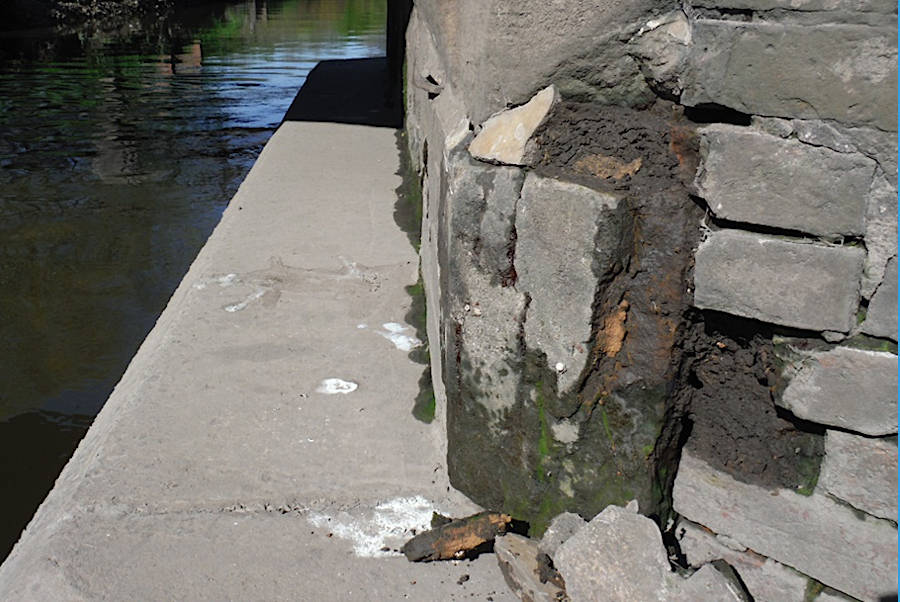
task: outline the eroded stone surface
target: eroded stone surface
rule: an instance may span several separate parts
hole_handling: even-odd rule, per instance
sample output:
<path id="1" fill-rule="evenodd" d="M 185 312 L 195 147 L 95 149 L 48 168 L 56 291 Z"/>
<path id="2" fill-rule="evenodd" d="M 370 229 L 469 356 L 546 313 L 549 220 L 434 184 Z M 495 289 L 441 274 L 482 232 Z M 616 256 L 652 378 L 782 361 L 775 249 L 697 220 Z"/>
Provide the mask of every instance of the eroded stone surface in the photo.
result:
<path id="1" fill-rule="evenodd" d="M 717 217 L 733 221 L 764 225 L 830 237 L 845 235 L 861 236 L 865 230 L 866 202 L 876 165 L 874 161 L 860 154 L 842 153 L 793 141 L 788 141 L 741 127 L 721 124 L 703 128 L 701 136 L 701 155 L 703 159 L 697 180 L 698 191 Z"/>
<path id="2" fill-rule="evenodd" d="M 897 482 L 898 450 L 896 441 L 862 437 L 839 431 L 829 430 L 826 436 L 826 456 L 822 465 L 818 486 L 823 490 L 861 510 L 878 517 L 896 521 L 898 514 L 898 487 Z"/>
<path id="3" fill-rule="evenodd" d="M 790 566 L 828 585 L 861 599 L 871 599 L 897 592 L 897 530 L 890 522 L 863 516 L 819 493 L 807 497 L 785 489 L 769 490 L 737 481 L 726 474 L 713 468 L 684 448 L 673 493 L 674 509 L 683 516 L 731 538 L 754 551 Z"/>
<path id="4" fill-rule="evenodd" d="M 869 124 L 883 130 L 897 131 L 897 58 L 896 29 L 841 25 L 805 26 L 700 19 L 694 22 L 692 52 L 683 76 L 684 84 L 683 103 L 690 106 L 706 103 L 717 103 L 746 113 L 773 116 L 836 120 L 849 125 Z"/>
<path id="5" fill-rule="evenodd" d="M 868 198 L 867 217 L 865 238 L 867 254 L 861 289 L 862 295 L 869 299 L 882 281 L 890 277 L 887 267 L 888 261 L 897 254 L 898 195 L 896 183 L 891 184 L 887 176 L 879 174 L 873 182 Z"/>
<path id="6" fill-rule="evenodd" d="M 604 224 L 614 221 L 606 218 L 618 204 L 619 198 L 583 186 L 528 173 L 516 211 L 517 238 L 515 264 L 518 277 L 516 288 L 531 298 L 525 325 L 525 341 L 529 348 L 546 353 L 548 367 L 557 372 L 558 391 L 565 392 L 577 383 L 585 364 L 591 332 L 592 306 L 597 284 L 594 263 L 600 259 L 602 253 L 618 248 L 622 234 L 618 228 L 603 228 Z M 607 270 L 609 266 L 602 266 L 600 272 Z"/>
<path id="7" fill-rule="evenodd" d="M 511 165 L 524 165 L 526 144 L 534 132 L 544 121 L 558 98 L 558 94 L 555 87 L 551 85 L 537 93 L 529 102 L 521 106 L 496 113 L 484 123 L 481 130 L 470 144 L 468 149 L 471 155 L 477 159 Z"/>
<path id="8" fill-rule="evenodd" d="M 655 601 L 663 602 L 668 598 L 670 569 L 659 530 L 652 520 L 620 506 L 608 506 L 582 529 L 559 547 L 554 558 L 555 565 L 565 580 L 567 591 L 573 601 L 602 600 L 610 602 Z"/>
<path id="9" fill-rule="evenodd" d="M 806 329 L 848 332 L 853 324 L 858 298 L 859 281 L 865 252 L 858 247 L 838 247 L 799 243 L 763 235 L 733 230 L 720 230 L 711 233 L 698 249 L 696 255 L 694 304 L 699 308 L 716 310 L 783 325 Z"/>
<path id="10" fill-rule="evenodd" d="M 532 602 L 558 602 L 565 599 L 563 590 L 550 582 L 542 583 L 540 579 L 538 560 L 538 545 L 537 541 L 515 534 L 506 534 L 495 541 L 494 550 L 502 572 L 509 586 L 522 600 Z"/>
<path id="11" fill-rule="evenodd" d="M 756 602 L 798 602 L 803 600 L 808 581 L 807 577 L 776 561 L 759 555 L 732 541 L 726 537 L 718 537 L 712 532 L 692 522 L 681 518 L 675 530 L 682 552 L 692 567 L 698 567 L 718 559 L 724 560 L 735 569 Z"/>
<path id="12" fill-rule="evenodd" d="M 884 279 L 872 298 L 867 311 L 866 318 L 862 326 L 862 331 L 873 336 L 893 339 L 894 341 L 898 341 L 898 275 L 897 260 L 895 256 L 888 263 L 885 269 Z"/>
<path id="13" fill-rule="evenodd" d="M 791 380 L 777 403 L 800 418 L 873 436 L 887 435 L 897 433 L 897 356 L 886 352 L 879 352 L 843 347 L 837 347 L 826 352 L 803 352 L 803 359 L 785 367 L 785 373 Z"/>

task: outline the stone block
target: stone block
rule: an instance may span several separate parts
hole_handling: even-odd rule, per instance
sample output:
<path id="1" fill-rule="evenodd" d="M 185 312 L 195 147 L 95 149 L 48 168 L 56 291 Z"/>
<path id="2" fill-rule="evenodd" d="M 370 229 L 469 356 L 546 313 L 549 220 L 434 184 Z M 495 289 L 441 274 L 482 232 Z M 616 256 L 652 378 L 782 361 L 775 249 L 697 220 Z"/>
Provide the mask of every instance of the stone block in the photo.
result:
<path id="1" fill-rule="evenodd" d="M 831 11 L 842 11 L 872 13 L 889 15 L 896 14 L 897 7 L 895 2 L 888 0 L 693 0 L 691 6 L 715 9 L 730 9 L 760 11 L 779 10 L 808 12 Z"/>
<path id="2" fill-rule="evenodd" d="M 560 546 L 554 558 L 554 564 L 564 578 L 567 591 L 573 601 L 602 600 L 606 602 L 666 601 L 670 591 L 669 580 L 672 576 L 659 530 L 652 520 L 628 509 L 617 506 L 608 506 L 577 533 Z"/>
<path id="3" fill-rule="evenodd" d="M 858 153 L 841 153 L 828 149 L 782 139 L 745 128 L 727 125 L 714 125 L 703 129 L 701 135 L 701 154 L 703 158 L 696 182 L 699 194 L 707 200 L 710 208 L 717 217 L 733 221 L 800 231 L 824 237 L 861 236 L 865 231 L 866 202 L 876 165 L 874 161 Z"/>
<path id="4" fill-rule="evenodd" d="M 770 116 L 836 120 L 847 125 L 870 125 L 886 131 L 897 131 L 897 58 L 896 27 L 881 28 L 853 25 L 830 25 L 810 26 L 700 19 L 693 23 L 693 48 L 682 76 L 684 91 L 680 102 L 689 106 L 715 103 L 746 113 Z"/>
<path id="5" fill-rule="evenodd" d="M 470 154 L 477 159 L 490 162 L 511 165 L 524 165 L 526 145 L 536 129 L 544 122 L 559 97 L 555 87 L 551 85 L 537 93 L 530 101 L 521 106 L 495 113 L 484 123 L 481 130 L 470 144 L 468 149 Z"/>
<path id="6" fill-rule="evenodd" d="M 807 497 L 785 489 L 770 490 L 738 481 L 695 457 L 689 447 L 684 449 L 673 492 L 674 510 L 687 519 L 727 536 L 758 553 L 790 566 L 840 591 L 866 601 L 897 592 L 897 529 L 891 522 L 861 515 L 819 492 Z"/>
<path id="7" fill-rule="evenodd" d="M 889 338 L 897 342 L 898 338 L 898 275 L 897 260 L 895 256 L 886 264 L 884 279 L 874 294 L 869 304 L 865 320 L 862 325 L 862 331 L 867 334 L 878 337 Z"/>
<path id="8" fill-rule="evenodd" d="M 559 546 L 583 528 L 588 523 L 580 516 L 570 512 L 566 512 L 557 516 L 552 520 L 541 538 L 539 545 L 539 550 L 543 553 L 553 558 Z"/>
<path id="9" fill-rule="evenodd" d="M 845 347 L 837 347 L 825 352 L 802 352 L 803 359 L 786 366 L 783 374 L 790 380 L 777 404 L 789 410 L 799 418 L 872 436 L 897 434 L 898 425 L 897 402 L 897 356 L 891 353 L 856 349 Z"/>
<path id="10" fill-rule="evenodd" d="M 711 233 L 697 250 L 694 277 L 695 292 L 694 303 L 699 308 L 716 310 L 796 328 L 848 332 L 853 325 L 858 301 L 859 281 L 865 254 L 860 247 L 840 247 L 806 244 L 768 236 L 734 230 L 720 230 Z"/>
<path id="11" fill-rule="evenodd" d="M 826 456 L 822 464 L 818 485 L 820 489 L 848 503 L 858 509 L 878 517 L 896 521 L 898 516 L 898 485 L 897 481 L 898 451 L 896 440 L 872 439 L 830 429 L 826 434 L 825 446 Z"/>
<path id="12" fill-rule="evenodd" d="M 563 590 L 550 582 L 542 583 L 539 576 L 538 551 L 538 545 L 537 541 L 515 534 L 507 534 L 496 539 L 494 545 L 494 550 L 503 575 L 511 590 L 522 600 L 533 602 L 559 602 L 564 594 Z"/>
<path id="13" fill-rule="evenodd" d="M 594 265 L 605 252 L 618 247 L 621 232 L 616 228 L 602 228 L 603 221 L 612 222 L 611 216 L 618 203 L 618 198 L 580 185 L 528 173 L 516 211 L 516 228 L 517 234 L 515 266 L 518 277 L 516 288 L 531 297 L 525 328 L 525 342 L 530 349 L 543 351 L 547 357 L 548 367 L 556 372 L 559 392 L 567 391 L 577 383 L 588 356 L 588 344 L 591 334 L 592 307 L 597 284 Z"/>
<path id="14" fill-rule="evenodd" d="M 723 560 L 733 567 L 756 602 L 802 602 L 809 579 L 792 569 L 773 560 L 747 550 L 742 546 L 736 546 L 726 538 L 719 538 L 712 532 L 692 522 L 681 518 L 675 530 L 682 552 L 692 567 L 698 567 L 716 560 Z"/>

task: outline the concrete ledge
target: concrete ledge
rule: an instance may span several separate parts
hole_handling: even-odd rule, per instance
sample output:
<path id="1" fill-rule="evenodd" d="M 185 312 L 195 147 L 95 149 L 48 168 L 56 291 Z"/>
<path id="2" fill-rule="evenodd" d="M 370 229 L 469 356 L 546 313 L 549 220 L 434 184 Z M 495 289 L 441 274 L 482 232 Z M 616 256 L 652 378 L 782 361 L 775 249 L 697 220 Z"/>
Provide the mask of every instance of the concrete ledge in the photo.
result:
<path id="1" fill-rule="evenodd" d="M 432 507 L 451 514 L 473 511 L 476 507 L 448 487 L 439 428 L 417 422 L 411 414 L 421 370 L 387 336 L 386 323 L 402 323 L 410 301 L 403 288 L 417 280 L 418 257 L 392 218 L 398 165 L 394 130 L 323 123 L 285 123 L 273 136 L 56 485 L 0 571 L 0 600 L 144 599 L 383 599 L 388 593 L 449 599 L 453 593 L 511 599 L 494 560 L 426 567 L 397 558 L 370 559 L 361 556 L 391 556 L 377 546 L 394 546 Z M 350 394 L 320 393 L 324 379 L 339 378 L 358 385 Z M 462 587 L 455 582 L 465 572 L 472 577 Z"/>

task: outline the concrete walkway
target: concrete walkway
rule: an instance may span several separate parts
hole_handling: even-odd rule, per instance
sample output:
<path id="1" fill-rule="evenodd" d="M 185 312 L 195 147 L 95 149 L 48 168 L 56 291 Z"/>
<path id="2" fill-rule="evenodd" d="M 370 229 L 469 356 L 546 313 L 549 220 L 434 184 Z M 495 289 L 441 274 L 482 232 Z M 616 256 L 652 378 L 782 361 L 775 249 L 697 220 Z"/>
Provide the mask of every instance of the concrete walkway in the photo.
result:
<path id="1" fill-rule="evenodd" d="M 61 477 L 0 572 L 0 600 L 394 600 L 512 600 L 492 554 L 473 562 L 412 564 L 391 551 L 428 522 L 432 509 L 460 516 L 476 509 L 448 486 L 439 424 L 424 425 L 410 415 L 423 367 L 410 361 L 402 347 L 414 330 L 398 330 L 410 302 L 403 288 L 417 278 L 417 256 L 392 218 L 398 156 L 393 129 L 329 123 L 286 122 L 272 138 Z M 359 384 L 353 392 L 328 394 L 323 382 L 332 378 Z"/>

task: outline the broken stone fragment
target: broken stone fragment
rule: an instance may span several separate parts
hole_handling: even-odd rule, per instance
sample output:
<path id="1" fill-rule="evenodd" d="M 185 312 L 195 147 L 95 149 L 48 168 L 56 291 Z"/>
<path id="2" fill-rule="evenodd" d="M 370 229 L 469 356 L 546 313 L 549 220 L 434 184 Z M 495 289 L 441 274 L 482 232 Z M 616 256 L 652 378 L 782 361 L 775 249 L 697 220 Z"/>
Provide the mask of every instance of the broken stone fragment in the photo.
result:
<path id="1" fill-rule="evenodd" d="M 553 106 L 558 99 L 557 89 L 552 85 L 537 93 L 529 102 L 521 106 L 499 112 L 491 116 L 483 125 L 481 130 L 468 147 L 470 154 L 477 159 L 485 161 L 510 165 L 525 165 L 526 144 L 538 127 L 544 122 Z"/>
<path id="2" fill-rule="evenodd" d="M 770 236 L 728 229 L 711 232 L 696 252 L 694 279 L 695 288 L 694 303 L 697 308 L 715 310 L 772 323 L 804 329 L 849 332 L 854 323 L 858 300 L 859 283 L 866 251 L 861 248 L 848 246 L 843 247 L 808 244 Z"/>
<path id="3" fill-rule="evenodd" d="M 800 418 L 873 436 L 891 435 L 898 432 L 897 396 L 897 356 L 891 353 L 871 351 L 844 347 L 837 347 L 825 352 L 804 352 L 804 359 L 785 367 L 785 374 L 790 380 L 780 399 L 776 399 L 776 404 L 787 409 Z"/>
<path id="4" fill-rule="evenodd" d="M 733 571 L 727 576 L 718 570 L 711 564 L 706 564 L 684 581 L 677 581 L 672 594 L 669 599 L 673 602 L 749 602 L 743 590 L 734 576 Z"/>
<path id="5" fill-rule="evenodd" d="M 600 600 L 607 602 L 628 601 L 665 601 L 668 591 L 667 581 L 670 569 L 660 533 L 655 523 L 650 519 L 625 508 L 610 505 L 558 548 L 553 561 L 565 581 L 568 594 L 573 602 Z"/>
<path id="6" fill-rule="evenodd" d="M 822 466 L 818 485 L 827 492 L 861 510 L 878 517 L 896 521 L 898 516 L 898 485 L 897 480 L 898 450 L 896 441 L 863 437 L 830 429 L 826 434 L 825 445 L 826 455 Z"/>
<path id="7" fill-rule="evenodd" d="M 568 599 L 563 589 L 551 582 L 541 582 L 538 558 L 538 545 L 536 541 L 516 534 L 506 534 L 496 539 L 494 549 L 502 572 L 507 583 L 514 593 L 522 600 L 532 602 L 560 602 Z"/>
<path id="8" fill-rule="evenodd" d="M 425 562 L 441 560 L 450 560 L 476 556 L 492 543 L 498 534 L 504 533 L 512 520 L 509 515 L 491 512 L 483 512 L 465 518 L 454 520 L 429 531 L 424 532 L 412 538 L 400 549 L 410 562 Z"/>
<path id="9" fill-rule="evenodd" d="M 561 545 L 584 527 L 588 523 L 582 517 L 574 513 L 566 512 L 555 517 L 550 523 L 543 535 L 538 546 L 540 551 L 552 558 L 554 557 L 560 545 Z"/>
<path id="10" fill-rule="evenodd" d="M 799 570 L 825 584 L 860 599 L 869 600 L 897 592 L 897 528 L 893 523 L 862 514 L 818 491 L 807 497 L 783 488 L 772 490 L 738 481 L 695 456 L 688 446 L 683 451 L 673 491 L 673 509 L 688 519 L 729 537 L 756 552 Z"/>

